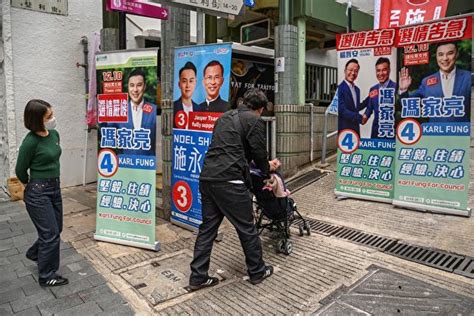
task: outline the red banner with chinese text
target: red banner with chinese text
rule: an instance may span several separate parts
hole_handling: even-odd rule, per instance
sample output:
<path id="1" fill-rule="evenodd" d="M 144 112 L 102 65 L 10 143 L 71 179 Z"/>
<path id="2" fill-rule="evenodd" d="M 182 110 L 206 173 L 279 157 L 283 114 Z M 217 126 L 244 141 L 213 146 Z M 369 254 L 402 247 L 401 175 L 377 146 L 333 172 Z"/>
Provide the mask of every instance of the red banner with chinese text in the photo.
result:
<path id="1" fill-rule="evenodd" d="M 448 4 L 448 0 L 393 0 L 389 1 L 379 0 L 375 0 L 374 21 L 374 29 L 395 27 L 435 20 L 445 17 Z"/>

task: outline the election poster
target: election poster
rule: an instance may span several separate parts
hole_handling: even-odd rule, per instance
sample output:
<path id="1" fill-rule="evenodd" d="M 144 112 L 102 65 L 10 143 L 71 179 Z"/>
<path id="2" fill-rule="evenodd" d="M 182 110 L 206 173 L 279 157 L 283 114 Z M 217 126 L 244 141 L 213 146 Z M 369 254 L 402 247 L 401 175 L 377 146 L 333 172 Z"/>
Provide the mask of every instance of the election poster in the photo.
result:
<path id="1" fill-rule="evenodd" d="M 393 204 L 423 210 L 469 216 L 468 201 L 471 121 L 471 84 L 472 16 L 448 19 L 440 21 L 401 28 L 397 30 L 397 45 L 399 49 L 399 103 L 397 107 L 395 191 Z"/>
<path id="2" fill-rule="evenodd" d="M 172 196 L 171 211 L 171 221 L 176 224 L 192 230 L 197 230 L 202 221 L 201 204 L 199 189 L 199 178 L 207 149 L 210 144 L 215 122 L 223 113 L 231 108 L 230 101 L 230 81 L 232 49 L 230 44 L 225 43 L 175 48 L 174 58 L 173 117 L 172 166 L 171 191 Z"/>
<path id="3" fill-rule="evenodd" d="M 338 119 L 337 157 L 338 161 L 337 178 L 335 193 L 339 196 L 345 196 L 385 202 L 391 202 L 393 195 L 393 176 L 395 144 L 395 94 L 397 86 L 396 81 L 396 50 L 393 46 L 395 39 L 395 29 L 390 29 L 342 34 L 337 37 L 338 71 L 337 105 Z"/>
<path id="4" fill-rule="evenodd" d="M 97 81 L 98 133 L 98 170 L 96 227 L 95 239 L 110 242 L 150 249 L 159 250 L 159 244 L 155 239 L 156 147 L 156 123 L 157 107 L 156 102 L 157 64 L 157 49 L 147 50 L 102 53 L 96 56 Z"/>
<path id="5" fill-rule="evenodd" d="M 426 22 L 439 19 L 445 17 L 449 0 L 380 0 L 374 0 L 374 29 L 385 28 L 390 28 Z"/>

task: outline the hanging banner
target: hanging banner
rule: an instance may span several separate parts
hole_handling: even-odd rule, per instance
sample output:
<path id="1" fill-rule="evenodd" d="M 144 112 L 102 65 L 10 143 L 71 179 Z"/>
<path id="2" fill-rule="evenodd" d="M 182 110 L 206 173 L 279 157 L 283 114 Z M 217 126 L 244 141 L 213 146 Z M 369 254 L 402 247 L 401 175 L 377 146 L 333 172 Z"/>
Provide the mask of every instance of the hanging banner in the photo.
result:
<path id="1" fill-rule="evenodd" d="M 374 29 L 390 28 L 412 24 L 426 22 L 439 19 L 445 17 L 448 4 L 448 0 L 375 0 L 374 5 Z"/>
<path id="2" fill-rule="evenodd" d="M 469 216 L 468 202 L 471 121 L 471 67 L 472 33 L 472 16 L 460 18 L 456 18 L 398 29 L 397 40 L 400 64 L 399 93 L 400 101 L 397 119 L 396 163 L 394 204 L 424 210 Z"/>
<path id="3" fill-rule="evenodd" d="M 156 151 L 156 123 L 157 107 L 155 103 L 157 79 L 157 50 L 149 50 L 113 52 L 96 55 L 97 81 L 97 96 L 99 129 L 98 134 L 98 169 L 96 231 L 94 238 L 99 240 L 150 249 L 159 250 L 159 244 L 155 239 Z"/>
<path id="4" fill-rule="evenodd" d="M 172 200 L 171 206 L 172 212 L 171 222 L 189 229 L 197 230 L 202 221 L 201 204 L 199 189 L 199 178 L 207 149 L 210 144 L 215 121 L 226 111 L 230 109 L 230 87 L 231 57 L 232 53 L 231 44 L 213 44 L 176 48 L 174 59 L 174 90 L 173 119 L 172 168 L 171 188 Z"/>
<path id="5" fill-rule="evenodd" d="M 396 72 L 396 50 L 393 46 L 395 38 L 395 29 L 387 29 L 364 32 L 352 33 L 338 35 L 337 40 L 339 85 L 337 91 L 338 133 L 338 165 L 335 195 L 348 196 L 386 202 L 391 202 L 393 195 L 393 179 L 395 135 L 394 115 L 395 110 Z"/>

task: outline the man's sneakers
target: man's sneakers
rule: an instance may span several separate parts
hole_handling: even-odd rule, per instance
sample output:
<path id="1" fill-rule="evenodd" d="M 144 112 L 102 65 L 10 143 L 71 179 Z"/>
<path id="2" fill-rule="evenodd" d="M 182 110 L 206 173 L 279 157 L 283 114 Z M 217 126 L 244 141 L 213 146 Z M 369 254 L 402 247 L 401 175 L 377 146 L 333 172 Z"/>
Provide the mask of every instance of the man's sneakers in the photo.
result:
<path id="1" fill-rule="evenodd" d="M 57 275 L 52 278 L 47 280 L 39 280 L 39 285 L 43 287 L 47 287 L 60 286 L 65 285 L 69 283 L 68 279 Z"/>
<path id="2" fill-rule="evenodd" d="M 265 271 L 261 277 L 256 279 L 249 279 L 250 283 L 251 283 L 254 285 L 261 283 L 264 280 L 269 277 L 273 274 L 273 266 L 269 265 L 267 267 L 266 265 Z"/>
<path id="3" fill-rule="evenodd" d="M 198 285 L 189 285 L 189 288 L 191 291 L 195 291 L 199 290 L 203 288 L 210 287 L 217 285 L 219 283 L 219 279 L 215 277 L 208 277 L 208 279 L 204 282 Z"/>

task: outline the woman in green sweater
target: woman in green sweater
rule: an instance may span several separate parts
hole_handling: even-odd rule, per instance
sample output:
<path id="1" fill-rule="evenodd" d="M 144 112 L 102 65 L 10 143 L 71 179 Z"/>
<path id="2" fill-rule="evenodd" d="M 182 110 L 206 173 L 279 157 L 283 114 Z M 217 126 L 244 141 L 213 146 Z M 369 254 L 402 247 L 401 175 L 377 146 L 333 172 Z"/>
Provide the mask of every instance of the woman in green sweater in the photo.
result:
<path id="1" fill-rule="evenodd" d="M 27 211 L 38 232 L 38 238 L 25 254 L 27 258 L 37 262 L 39 274 L 39 285 L 44 286 L 56 286 L 68 284 L 68 280 L 58 275 L 60 252 L 60 234 L 62 230 L 63 214 L 62 200 L 60 188 L 60 165 L 59 158 L 61 153 L 59 133 L 55 130 L 56 121 L 50 104 L 42 100 L 32 100 L 27 103 L 24 113 L 24 123 L 29 132 L 24 139 L 20 147 L 16 167 L 16 174 L 19 180 L 26 185 L 24 199 Z"/>

